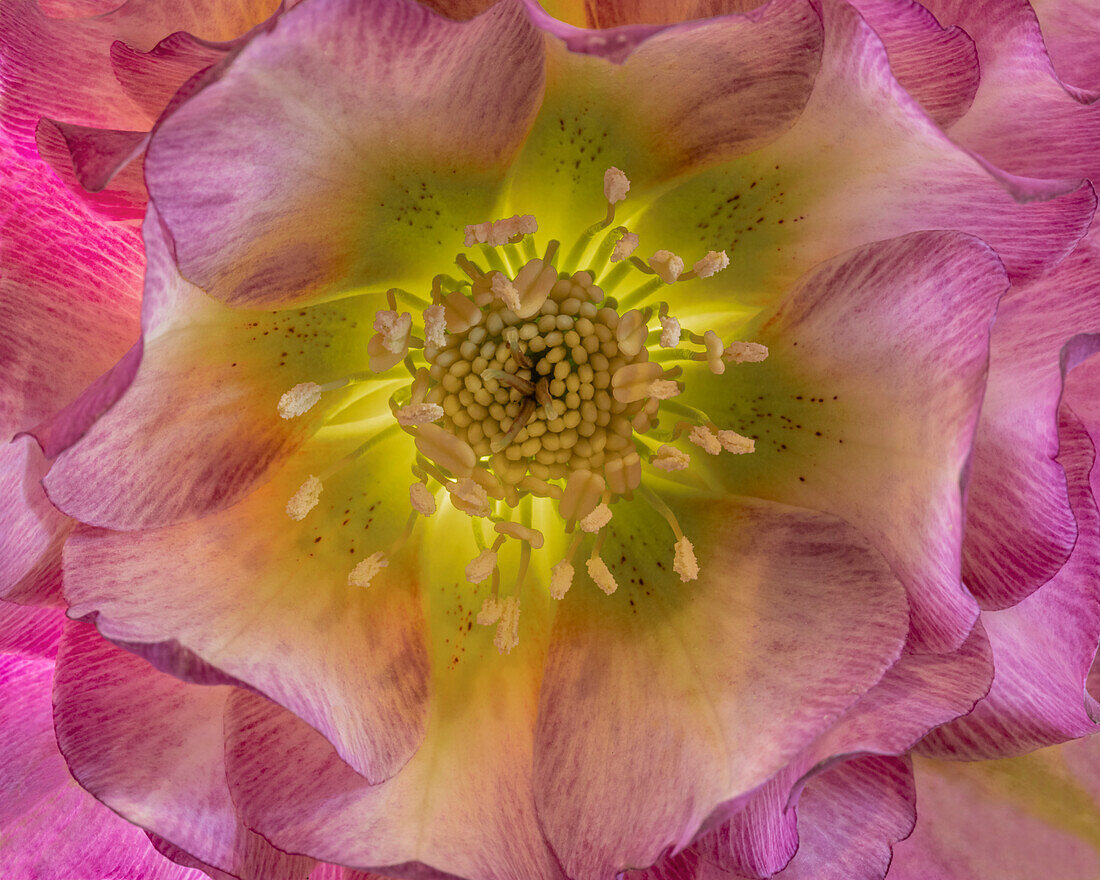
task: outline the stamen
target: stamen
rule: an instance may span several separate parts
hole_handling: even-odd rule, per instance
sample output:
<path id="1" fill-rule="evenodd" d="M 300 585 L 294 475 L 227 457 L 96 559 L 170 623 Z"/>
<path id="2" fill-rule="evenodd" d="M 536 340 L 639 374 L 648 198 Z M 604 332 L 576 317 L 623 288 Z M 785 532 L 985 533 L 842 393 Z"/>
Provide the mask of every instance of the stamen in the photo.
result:
<path id="1" fill-rule="evenodd" d="M 625 173 L 612 165 L 605 171 L 603 184 L 605 197 L 610 204 L 615 204 L 625 199 L 630 187 L 630 182 Z"/>
<path id="2" fill-rule="evenodd" d="M 445 414 L 442 407 L 434 403 L 412 403 L 397 410 L 394 414 L 398 423 L 405 427 L 418 426 L 437 421 L 443 418 Z"/>
<path id="3" fill-rule="evenodd" d="M 596 533 L 608 523 L 612 517 L 612 511 L 606 503 L 602 503 L 590 513 L 579 521 L 579 526 L 584 532 L 591 533 Z"/>
<path id="4" fill-rule="evenodd" d="M 553 599 L 561 600 L 571 587 L 575 572 L 572 564 L 564 558 L 551 568 L 551 579 L 549 587 L 550 594 Z"/>
<path id="5" fill-rule="evenodd" d="M 683 582 L 693 581 L 698 578 L 699 568 L 691 542 L 686 537 L 681 536 L 674 546 L 674 570 L 680 577 Z"/>
<path id="6" fill-rule="evenodd" d="M 734 454 L 743 454 L 755 452 L 755 441 L 752 439 L 739 434 L 731 430 L 721 430 L 717 432 L 717 437 L 723 449 Z"/>
<path id="7" fill-rule="evenodd" d="M 769 352 L 766 346 L 758 343 L 735 341 L 725 348 L 721 355 L 725 361 L 739 364 L 744 363 L 757 363 L 766 360 Z"/>
<path id="8" fill-rule="evenodd" d="M 617 589 L 617 584 L 611 572 L 607 566 L 598 555 L 593 555 L 587 560 L 586 565 L 588 573 L 599 589 L 609 596 L 613 594 Z"/>
<path id="9" fill-rule="evenodd" d="M 296 385 L 281 396 L 278 405 L 279 415 L 284 419 L 291 419 L 302 415 L 311 409 L 320 399 L 322 390 L 319 384 L 311 382 Z"/>
<path id="10" fill-rule="evenodd" d="M 641 361 L 621 367 L 612 377 L 612 386 L 614 398 L 624 403 L 630 403 L 648 397 L 651 385 L 662 377 L 664 371 L 660 364 L 650 361 Z"/>
<path id="11" fill-rule="evenodd" d="M 445 334 L 447 327 L 445 306 L 439 304 L 431 306 L 424 310 L 423 315 L 425 330 L 426 342 L 429 347 L 436 348 L 443 348 L 446 344 Z"/>
<path id="12" fill-rule="evenodd" d="M 559 504 L 559 515 L 566 521 L 576 520 L 588 515 L 597 505 L 606 488 L 605 480 L 600 474 L 582 469 L 572 471 L 567 480 L 563 496 Z"/>
<path id="13" fill-rule="evenodd" d="M 710 428 L 703 426 L 693 426 L 688 436 L 688 440 L 711 455 L 718 455 L 722 450 L 722 445 L 715 431 Z"/>
<path id="14" fill-rule="evenodd" d="M 540 531 L 514 522 L 499 522 L 495 524 L 494 529 L 498 534 L 508 536 L 524 542 L 534 549 L 541 549 L 544 544 L 544 536 Z"/>
<path id="15" fill-rule="evenodd" d="M 691 463 L 689 454 L 671 445 L 663 444 L 658 450 L 650 462 L 653 466 L 665 471 L 670 472 L 687 469 Z"/>
<path id="16" fill-rule="evenodd" d="M 702 258 L 693 265 L 693 271 L 697 277 L 704 278 L 710 277 L 729 266 L 729 259 L 725 251 L 710 251 L 706 256 Z"/>
<path id="17" fill-rule="evenodd" d="M 662 330 L 659 343 L 662 348 L 675 348 L 680 342 L 682 329 L 678 320 L 674 317 L 662 314 L 659 318 L 661 324 Z"/>
<path id="18" fill-rule="evenodd" d="M 487 244 L 491 247 L 496 247 L 504 245 L 514 238 L 533 233 L 537 231 L 537 221 L 533 215 L 515 215 L 509 218 L 465 226 L 465 247 L 471 247 L 477 244 Z"/>
<path id="19" fill-rule="evenodd" d="M 392 353 L 403 353 L 407 347 L 407 339 L 411 332 L 412 321 L 411 314 L 406 312 L 399 315 L 396 311 L 386 310 L 381 310 L 376 313 L 373 326 L 381 338 L 383 346 Z"/>
<path id="20" fill-rule="evenodd" d="M 419 426 L 416 435 L 415 444 L 421 455 L 450 471 L 457 477 L 469 477 L 477 460 L 474 450 L 466 443 L 449 432 L 430 423 Z"/>
<path id="21" fill-rule="evenodd" d="M 319 503 L 319 499 L 323 489 L 322 481 L 311 474 L 288 501 L 286 505 L 286 513 L 292 520 L 301 521 Z"/>
<path id="22" fill-rule="evenodd" d="M 486 517 L 490 515 L 490 507 L 485 489 L 473 480 L 469 478 L 463 478 L 454 483 L 447 483 L 446 488 L 450 496 L 451 502 L 455 508 L 472 517 Z"/>
<path id="23" fill-rule="evenodd" d="M 667 250 L 657 250 L 650 259 L 649 265 L 666 284 L 673 284 L 680 276 L 684 269 L 684 260 Z"/>
<path id="24" fill-rule="evenodd" d="M 521 307 L 520 296 L 516 286 L 501 273 L 497 273 L 493 277 L 491 288 L 493 292 L 504 304 L 508 309 L 518 313 Z"/>
<path id="25" fill-rule="evenodd" d="M 639 236 L 624 229 L 622 235 L 616 243 L 609 260 L 614 263 L 619 262 L 626 259 L 632 255 L 639 245 Z"/>
<path id="26" fill-rule="evenodd" d="M 498 597 L 490 596 L 483 601 L 481 608 L 477 614 L 476 621 L 478 625 L 487 626 L 494 624 L 500 619 L 503 611 L 503 603 Z"/>
<path id="27" fill-rule="evenodd" d="M 652 381 L 648 387 L 648 396 L 660 400 L 667 400 L 679 395 L 682 391 L 680 384 L 674 381 L 662 379 Z"/>
<path id="28" fill-rule="evenodd" d="M 465 574 L 468 581 L 474 584 L 480 584 L 489 578 L 497 567 L 497 552 L 492 549 L 485 549 L 475 559 L 468 563 L 465 569 Z"/>
<path id="29" fill-rule="evenodd" d="M 383 552 L 379 551 L 359 562 L 349 574 L 347 580 L 348 585 L 365 588 L 369 586 L 375 576 L 384 568 L 388 566 L 388 560 Z"/>
<path id="30" fill-rule="evenodd" d="M 496 634 L 494 638 L 494 644 L 501 654 L 509 654 L 518 644 L 518 630 L 520 611 L 520 602 L 517 596 L 508 596 L 501 601 L 502 608 Z"/>
<path id="31" fill-rule="evenodd" d="M 435 496 L 423 482 L 415 482 L 410 487 L 410 504 L 416 512 L 426 517 L 430 517 L 435 513 L 437 508 Z"/>

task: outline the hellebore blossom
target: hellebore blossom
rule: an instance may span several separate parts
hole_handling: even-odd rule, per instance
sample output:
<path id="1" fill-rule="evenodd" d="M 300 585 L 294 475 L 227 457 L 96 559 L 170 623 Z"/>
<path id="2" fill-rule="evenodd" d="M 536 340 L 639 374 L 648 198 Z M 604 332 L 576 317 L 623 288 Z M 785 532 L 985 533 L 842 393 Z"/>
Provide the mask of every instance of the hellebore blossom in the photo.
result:
<path id="1" fill-rule="evenodd" d="M 1058 81 L 1027 3 L 884 0 L 586 4 L 586 14 L 512 0 L 432 11 L 409 0 L 305 0 L 291 8 L 229 8 L 209 32 L 166 36 L 130 5 L 99 19 L 48 19 L 29 1 L 0 8 L 6 46 L 5 185 L 18 206 L 8 216 L 13 368 L 4 388 L 4 552 L 0 632 L 14 773 L 4 784 L 28 819 L 0 824 L 0 866 L 10 874 L 61 878 L 80 857 L 41 853 L 57 837 L 141 876 L 271 878 L 851 878 L 1036 875 L 1047 864 L 1028 851 L 998 864 L 1000 839 L 952 839 L 969 816 L 989 816 L 1084 878 L 1100 868 L 1096 828 L 1021 806 L 1011 779 L 1039 779 L 1096 819 L 1095 778 L 1073 783 L 1094 742 L 1016 757 L 1091 734 L 1100 712 L 1087 687 L 1100 633 L 1096 439 L 1100 434 L 1100 264 L 1094 234 L 1092 60 L 1064 42 L 1058 66 L 1083 80 Z M 68 28 L 93 48 L 131 27 L 136 45 L 109 43 L 117 105 L 55 104 L 27 61 L 43 34 Z M 1078 6 L 1050 4 L 1064 34 Z M 141 272 L 140 342 L 130 343 Z M 58 249 L 38 256 L 35 229 Z M 1024 128 L 1047 119 L 1052 137 Z"/>

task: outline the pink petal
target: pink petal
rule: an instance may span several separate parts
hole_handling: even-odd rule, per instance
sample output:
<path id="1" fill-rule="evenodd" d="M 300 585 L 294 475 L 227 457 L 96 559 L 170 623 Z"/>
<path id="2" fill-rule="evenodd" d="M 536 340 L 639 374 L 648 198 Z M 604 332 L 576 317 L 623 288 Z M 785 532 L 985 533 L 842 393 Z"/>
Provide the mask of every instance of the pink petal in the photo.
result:
<path id="1" fill-rule="evenodd" d="M 228 45 L 211 44 L 184 32 L 169 34 L 148 52 L 140 51 L 120 41 L 113 43 L 110 49 L 110 59 L 114 74 L 128 96 L 152 118 L 159 117 L 179 88 L 196 74 L 226 57 L 230 50 Z"/>
<path id="2" fill-rule="evenodd" d="M 609 599 L 586 584 L 571 590 L 557 615 L 540 700 L 535 755 L 536 796 L 541 823 L 568 874 L 595 877 L 654 863 L 666 848 L 686 846 L 715 806 L 761 784 L 839 717 L 895 660 L 904 638 L 907 615 L 898 585 L 883 562 L 852 529 L 830 517 L 759 502 L 730 500 L 693 510 L 683 527 L 696 543 L 702 571 L 699 581 L 685 587 L 671 576 L 659 545 L 654 560 L 613 540 L 603 554 L 606 561 L 628 553 L 635 571 L 616 565 L 619 591 Z M 661 535 L 663 523 L 653 515 L 630 525 L 633 535 Z"/>
<path id="3" fill-rule="evenodd" d="M 317 465 L 337 460 L 359 442 L 353 437 L 334 444 L 317 441 L 267 483 L 235 506 L 190 522 L 153 531 L 117 532 L 78 526 L 65 550 L 65 589 L 73 618 L 97 614 L 96 625 L 106 637 L 127 644 L 146 643 L 141 652 L 170 672 L 200 680 L 243 682 L 291 709 L 333 742 L 344 759 L 374 782 L 389 777 L 407 761 L 424 736 L 428 676 L 417 572 L 397 557 L 368 590 L 347 585 L 347 575 L 358 559 L 392 544 L 404 523 L 388 512 L 373 515 L 373 508 L 394 496 L 391 480 L 402 481 L 399 471 L 387 479 L 368 460 L 327 485 L 320 507 L 298 524 L 285 514 L 286 502 Z M 380 461 L 395 451 L 383 445 Z"/>
<path id="4" fill-rule="evenodd" d="M 329 298 L 361 285 L 381 285 L 393 277 L 424 283 L 452 261 L 464 224 L 488 218 L 511 158 L 523 140 L 540 95 L 542 74 L 538 36 L 515 5 L 506 3 L 467 23 L 453 23 L 400 0 L 363 4 L 349 0 L 318 0 L 290 10 L 276 29 L 253 39 L 218 81 L 187 102 L 155 133 L 145 162 L 151 194 L 170 231 L 184 276 L 234 306 L 269 306 Z M 328 108 L 323 118 L 315 114 L 317 105 Z"/>
<path id="5" fill-rule="evenodd" d="M 893 757 L 865 757 L 845 762 L 814 778 L 807 786 L 798 804 L 799 848 L 791 863 L 774 877 L 780 880 L 883 880 L 891 863 L 893 845 L 910 834 L 915 818 L 913 780 L 908 759 Z"/>
<path id="6" fill-rule="evenodd" d="M 515 167 L 510 202 L 536 214 L 541 230 L 566 242 L 606 213 L 601 178 L 610 165 L 624 170 L 632 181 L 632 195 L 649 192 L 671 180 L 757 150 L 790 128 L 807 103 L 821 61 L 821 19 L 808 0 L 776 0 L 757 12 L 667 28 L 642 26 L 613 31 L 582 31 L 540 17 L 535 20 L 565 40 L 567 52 L 556 39 L 548 42 L 548 89 L 539 118 Z M 692 231 L 701 217 L 691 219 Z"/>
<path id="7" fill-rule="evenodd" d="M 970 714 L 933 732 L 920 746 L 923 753 L 942 757 L 972 759 L 1014 755 L 1095 732 L 1099 729 L 1087 712 L 1096 710 L 1096 703 L 1086 696 L 1086 680 L 1100 641 L 1100 588 L 1095 575 L 1100 569 L 1100 516 L 1087 478 L 1096 458 L 1094 447 L 1077 418 L 1064 408 L 1060 458 L 1069 477 L 1071 500 L 1080 530 L 1070 561 L 1046 584 L 1011 609 L 983 612 L 982 619 L 993 647 L 997 670 L 990 693 Z"/>
<path id="8" fill-rule="evenodd" d="M 1100 331 L 1100 249 L 1086 241 L 1047 277 L 1014 288 L 999 305 L 991 339 L 989 379 L 973 453 L 963 561 L 964 580 L 985 608 L 1002 608 L 1019 601 L 1054 575 L 1068 557 L 1078 534 L 1066 493 L 1065 476 L 1055 457 L 1058 451 L 1057 406 L 1062 393 L 1065 347 L 1075 333 Z"/>
<path id="9" fill-rule="evenodd" d="M 957 27 L 943 28 L 923 6 L 910 0 L 849 0 L 876 32 L 885 45 L 891 68 L 898 81 L 939 125 L 948 126 L 959 119 L 970 107 L 981 78 L 974 44 L 965 31 Z"/>
<path id="10" fill-rule="evenodd" d="M 476 677 L 440 668 L 433 700 L 434 717 L 424 743 L 398 775 L 373 787 L 338 758 L 329 743 L 293 715 L 252 694 L 237 692 L 227 714 L 229 783 L 246 822 L 279 847 L 362 869 L 375 865 L 382 874 L 428 880 L 513 880 L 517 878 L 564 879 L 538 828 L 531 789 L 531 751 L 540 651 L 525 658 L 521 643 L 520 667 L 496 657 L 475 669 Z"/>
<path id="11" fill-rule="evenodd" d="M 791 128 L 763 149 L 690 178 L 655 202 L 632 231 L 679 254 L 703 253 L 709 248 L 729 251 L 731 268 L 709 283 L 717 297 L 730 276 L 738 278 L 738 299 L 771 303 L 803 273 L 824 260 L 863 244 L 920 230 L 953 229 L 975 235 L 993 247 L 1013 278 L 1035 278 L 1070 252 L 1087 229 L 1097 203 L 1090 185 L 1077 179 L 1030 179 L 1007 174 L 954 145 L 895 80 L 884 48 L 873 30 L 852 8 L 836 0 L 824 0 L 825 48 L 809 102 Z M 1056 177 L 1046 169 L 1043 178 Z"/>
<path id="12" fill-rule="evenodd" d="M 125 877 L 146 880 L 203 880 L 203 874 L 171 864 L 155 851 L 142 831 L 112 813 L 72 780 L 54 739 L 51 702 L 52 652 L 64 618 L 59 610 L 25 609 L 4 603 L 0 605 L 0 752 L 6 756 L 0 767 L 0 870 L 5 878 Z"/>
<path id="13" fill-rule="evenodd" d="M 832 513 L 847 520 L 871 539 L 895 569 L 909 592 L 917 650 L 949 651 L 963 642 L 979 610 L 959 580 L 964 481 L 973 433 L 984 388 L 990 320 L 1007 283 L 999 261 L 981 242 L 953 233 L 921 233 L 869 245 L 825 263 L 803 278 L 770 318 L 765 314 L 744 336 L 769 346 L 769 360 L 710 379 L 698 398 L 689 382 L 687 397 L 706 411 L 718 400 L 733 400 L 729 423 L 740 432 L 757 438 L 756 453 L 723 462 L 726 483 L 735 491 Z"/>
<path id="14" fill-rule="evenodd" d="M 1035 15 L 1029 4 L 1018 0 L 931 0 L 926 4 L 942 23 L 959 25 L 969 33 L 977 45 L 982 80 L 970 111 L 949 131 L 953 139 L 1010 172 L 1041 177 L 1095 177 L 1100 176 L 1100 155 L 1094 147 L 1100 135 L 1100 116 L 1088 103 L 1096 98 L 1069 91 L 1058 80 L 1051 65 Z"/>
<path id="15" fill-rule="evenodd" d="M 240 824 L 226 784 L 224 759 L 223 710 L 232 688 L 189 685 L 155 671 L 144 661 L 109 644 L 88 624 L 69 622 L 62 638 L 54 687 L 54 714 L 59 745 L 76 780 L 99 800 L 129 820 L 169 840 L 203 862 L 233 874 L 285 880 L 304 878 L 311 868 L 310 860 L 283 855 Z"/>
<path id="16" fill-rule="evenodd" d="M 154 218 L 145 224 L 149 265 L 146 275 L 142 360 L 126 393 L 87 432 L 81 442 L 59 456 L 44 483 L 54 505 L 83 522 L 119 529 L 150 527 L 197 517 L 237 502 L 300 444 L 312 427 L 311 419 L 285 420 L 278 416 L 277 401 L 299 379 L 278 369 L 291 362 L 295 371 L 316 369 L 316 376 L 334 369 L 324 347 L 334 323 L 348 317 L 322 309 L 306 315 L 262 315 L 233 311 L 212 301 L 178 277 Z M 309 346 L 308 355 L 303 347 L 292 360 L 285 353 L 291 344 Z M 98 392 L 94 386 L 78 405 L 82 410 Z M 306 338 L 305 327 L 312 327 L 317 335 Z"/>
<path id="17" fill-rule="evenodd" d="M 1093 90 L 1100 89 L 1100 22 L 1088 0 L 1038 0 L 1033 6 L 1040 23 L 1043 39 L 1054 67 L 1061 79 L 1076 86 Z"/>
<path id="18" fill-rule="evenodd" d="M 6 446 L 0 448 L 0 497 L 5 501 L 0 507 L 0 598 L 14 602 L 37 604 L 59 604 L 61 600 L 61 554 L 62 546 L 71 529 L 72 521 L 56 511 L 43 493 L 40 483 L 47 466 L 39 448 L 30 437 L 23 436 Z"/>
<path id="19" fill-rule="evenodd" d="M 1084 749 L 1095 766 L 1100 739 L 1091 739 L 1039 752 L 1025 757 L 978 763 L 940 762 L 920 758 L 913 760 L 917 787 L 917 824 L 911 838 L 896 845 L 889 880 L 969 880 L 980 877 L 1001 880 L 1033 880 L 1044 876 L 1064 880 L 1093 880 L 1100 871 L 1100 851 L 1095 830 L 1100 819 L 1095 793 L 1076 781 L 1068 757 L 1072 750 Z"/>

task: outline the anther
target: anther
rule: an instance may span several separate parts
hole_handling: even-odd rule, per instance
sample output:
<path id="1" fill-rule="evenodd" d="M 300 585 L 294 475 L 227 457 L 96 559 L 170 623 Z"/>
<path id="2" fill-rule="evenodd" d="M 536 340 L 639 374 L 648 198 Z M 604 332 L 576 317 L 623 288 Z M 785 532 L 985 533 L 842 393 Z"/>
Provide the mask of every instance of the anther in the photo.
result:
<path id="1" fill-rule="evenodd" d="M 637 234 L 624 230 L 619 240 L 615 243 L 614 248 L 610 257 L 610 262 L 619 262 L 626 259 L 632 255 L 639 245 L 639 237 Z"/>
<path id="2" fill-rule="evenodd" d="M 721 430 L 717 432 L 717 438 L 723 449 L 733 454 L 743 454 L 755 452 L 755 441 L 751 438 L 746 437 L 731 430 Z"/>
<path id="3" fill-rule="evenodd" d="M 606 503 L 602 503 L 577 523 L 584 532 L 595 533 L 605 526 L 612 519 L 612 511 Z"/>
<path id="4" fill-rule="evenodd" d="M 611 378 L 612 391 L 615 399 L 623 403 L 629 403 L 643 399 L 649 396 L 650 386 L 656 381 L 661 379 L 664 371 L 660 364 L 650 361 L 641 361 L 620 367 Z"/>
<path id="5" fill-rule="evenodd" d="M 291 419 L 302 415 L 312 408 L 320 399 L 322 389 L 318 383 L 308 382 L 296 385 L 281 396 L 278 405 L 279 415 L 284 419 Z"/>
<path id="6" fill-rule="evenodd" d="M 572 564 L 568 561 L 563 559 L 551 568 L 551 578 L 549 586 L 549 591 L 552 598 L 560 601 L 571 587 L 575 572 Z"/>
<path id="7" fill-rule="evenodd" d="M 721 452 L 723 447 L 716 433 L 713 429 L 702 426 L 695 426 L 691 428 L 688 438 L 688 440 L 706 452 L 713 455 L 717 455 Z"/>
<path id="8" fill-rule="evenodd" d="M 318 504 L 323 488 L 321 480 L 315 476 L 310 475 L 287 502 L 286 507 L 286 513 L 292 520 L 301 521 Z"/>
<path id="9" fill-rule="evenodd" d="M 625 173 L 612 165 L 605 171 L 603 184 L 605 197 L 610 204 L 615 204 L 625 199 L 630 187 L 630 182 Z"/>
<path id="10" fill-rule="evenodd" d="M 678 320 L 674 317 L 662 314 L 659 318 L 661 324 L 662 330 L 659 343 L 662 348 L 672 348 L 676 346 L 680 343 L 681 335 L 681 326 Z"/>
<path id="11" fill-rule="evenodd" d="M 664 444 L 657 451 L 650 462 L 653 466 L 665 471 L 670 472 L 687 469 L 691 463 L 689 454 L 671 445 Z"/>
<path id="12" fill-rule="evenodd" d="M 520 295 L 515 285 L 501 273 L 496 273 L 493 277 L 491 288 L 494 294 L 503 302 L 506 307 L 514 312 L 518 313 L 521 307 Z"/>
<path id="13" fill-rule="evenodd" d="M 766 346 L 758 343 L 734 341 L 722 353 L 723 359 L 728 362 L 739 363 L 757 363 L 766 360 L 768 356 L 768 350 Z"/>
<path id="14" fill-rule="evenodd" d="M 465 226 L 465 247 L 471 247 L 477 244 L 487 244 L 492 247 L 502 246 L 515 237 L 533 233 L 537 231 L 537 221 L 533 215 L 515 215 L 509 218 Z"/>
<path id="15" fill-rule="evenodd" d="M 684 262 L 680 257 L 667 250 L 657 250 L 649 260 L 649 265 L 666 284 L 673 284 L 680 276 L 684 269 Z"/>
<path id="16" fill-rule="evenodd" d="M 503 603 L 498 597 L 490 596 L 484 600 L 476 618 L 477 625 L 488 626 L 497 622 L 501 617 L 503 610 Z"/>
<path id="17" fill-rule="evenodd" d="M 679 395 L 682 391 L 680 384 L 674 381 L 663 379 L 657 379 L 650 383 L 647 396 L 660 400 L 667 400 Z"/>
<path id="18" fill-rule="evenodd" d="M 617 589 L 617 584 L 611 572 L 607 566 L 598 555 L 593 555 L 586 561 L 586 565 L 588 573 L 599 589 L 609 596 L 613 594 Z"/>
<path id="19" fill-rule="evenodd" d="M 487 494 L 484 488 L 470 478 L 463 478 L 452 484 L 445 485 L 453 506 L 460 511 L 472 517 L 487 517 L 491 513 Z"/>
<path id="20" fill-rule="evenodd" d="M 518 644 L 518 631 L 520 612 L 520 602 L 517 596 L 509 596 L 501 600 L 501 613 L 494 639 L 494 645 L 501 654 L 509 654 Z"/>
<path id="21" fill-rule="evenodd" d="M 423 482 L 417 482 L 410 485 L 410 503 L 413 509 L 418 513 L 426 517 L 432 516 L 436 511 L 437 507 L 435 498 L 433 494 Z"/>
<path id="22" fill-rule="evenodd" d="M 698 578 L 699 568 L 691 542 L 685 536 L 681 536 L 676 542 L 674 548 L 674 570 L 680 577 L 683 582 L 693 581 Z"/>
<path id="23" fill-rule="evenodd" d="M 446 315 L 446 307 L 440 304 L 436 304 L 425 309 L 423 313 L 426 341 L 428 346 L 434 348 L 443 348 L 446 344 L 445 332 L 447 328 Z"/>
<path id="24" fill-rule="evenodd" d="M 725 251 L 710 251 L 707 255 L 702 258 L 693 265 L 693 271 L 697 277 L 703 278 L 710 277 L 729 266 L 729 259 Z"/>
<path id="25" fill-rule="evenodd" d="M 485 548 L 475 559 L 468 563 L 465 569 L 465 574 L 468 581 L 474 584 L 480 584 L 491 576 L 497 565 L 497 554 L 495 550 Z"/>
<path id="26" fill-rule="evenodd" d="M 397 410 L 394 414 L 399 424 L 405 427 L 418 426 L 437 421 L 445 416 L 444 410 L 440 405 L 432 403 L 412 403 Z"/>
<path id="27" fill-rule="evenodd" d="M 349 574 L 347 580 L 348 585 L 365 588 L 369 586 L 375 576 L 384 568 L 388 566 L 388 560 L 383 552 L 379 551 L 359 562 Z"/>

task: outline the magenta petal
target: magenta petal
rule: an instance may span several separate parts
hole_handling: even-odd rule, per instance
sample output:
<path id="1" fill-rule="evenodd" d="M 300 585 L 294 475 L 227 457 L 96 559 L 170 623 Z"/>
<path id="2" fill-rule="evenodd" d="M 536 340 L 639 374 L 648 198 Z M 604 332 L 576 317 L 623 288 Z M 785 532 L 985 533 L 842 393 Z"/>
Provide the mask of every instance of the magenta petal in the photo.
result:
<path id="1" fill-rule="evenodd" d="M 61 568 L 61 548 L 71 529 L 71 520 L 56 511 L 43 493 L 40 483 L 47 466 L 39 448 L 30 437 L 23 436 L 6 446 L 0 448 L 0 498 L 5 499 L 0 506 L 0 599 L 23 603 L 39 604 L 60 602 Z"/>
<path id="2" fill-rule="evenodd" d="M 98 192 L 106 187 L 116 175 L 143 151 L 148 135 L 147 131 L 122 131 L 84 127 L 44 119 L 39 123 L 51 126 L 60 134 L 66 144 L 75 174 L 82 187 L 91 192 Z"/>
<path id="3" fill-rule="evenodd" d="M 969 109 L 980 80 L 980 75 L 976 50 L 972 41 L 965 31 L 957 27 L 943 28 L 923 6 L 910 0 L 849 0 L 881 38 L 887 51 L 891 69 L 899 82 L 920 104 L 937 123 L 946 127 L 956 121 Z"/>
<path id="4" fill-rule="evenodd" d="M 153 849 L 143 832 L 114 814 L 74 782 L 58 749 L 54 735 L 51 701 L 52 653 L 65 616 L 58 610 L 28 609 L 0 603 L 0 755 L 0 841 L 0 875 L 13 880 L 122 877 L 146 880 L 203 880 L 202 874 L 168 862 Z"/>
<path id="5" fill-rule="evenodd" d="M 316 0 L 289 11 L 273 31 L 253 38 L 222 76 L 176 111 L 154 134 L 145 162 L 151 195 L 169 229 L 183 275 L 228 304 L 260 307 L 329 298 L 359 286 L 381 284 L 396 274 L 425 281 L 452 259 L 464 223 L 480 222 L 490 212 L 510 161 L 525 136 L 541 94 L 542 52 L 539 36 L 515 3 L 505 2 L 470 22 L 449 22 L 406 0 L 365 4 L 352 0 Z M 324 105 L 329 112 L 318 118 L 315 107 Z M 402 236 L 391 235 L 399 221 Z"/>
<path id="6" fill-rule="evenodd" d="M 1014 288 L 1000 304 L 991 339 L 989 378 L 972 458 L 963 561 L 963 579 L 985 608 L 1002 608 L 1019 601 L 1054 575 L 1068 557 L 1078 534 L 1066 493 L 1065 474 L 1055 459 L 1059 447 L 1057 409 L 1062 392 L 1065 349 L 1074 333 L 1100 331 L 1100 249 L 1087 240 L 1048 276 Z"/>
<path id="7" fill-rule="evenodd" d="M 1071 499 L 1080 531 L 1072 556 L 1053 579 L 1018 604 L 1005 610 L 984 612 L 982 618 L 994 651 L 997 671 L 990 692 L 971 713 L 933 732 L 920 746 L 922 753 L 943 757 L 968 759 L 991 758 L 1018 754 L 1100 731 L 1088 714 L 1086 682 L 1100 639 L 1100 517 L 1087 478 L 1096 458 L 1092 443 L 1073 413 L 1064 410 L 1062 460 L 1070 482 Z"/>
<path id="8" fill-rule="evenodd" d="M 569 875 L 599 877 L 655 862 L 666 849 L 686 846 L 715 806 L 762 784 L 868 689 L 898 657 L 908 618 L 899 586 L 879 556 L 850 528 L 832 517 L 760 502 L 722 501 L 692 511 L 682 527 L 695 541 L 702 569 L 700 579 L 686 588 L 652 565 L 635 585 L 622 571 L 619 591 L 610 599 L 594 590 L 571 590 L 556 618 L 540 699 L 535 755 L 536 797 L 544 830 Z M 655 522 L 632 524 L 639 535 L 659 533 Z M 618 559 L 617 541 L 608 545 L 604 558 Z M 630 543 L 620 552 L 638 556 L 638 548 Z"/>
<path id="9" fill-rule="evenodd" d="M 284 880 L 304 878 L 312 865 L 309 860 L 280 853 L 241 825 L 226 787 L 222 714 L 232 688 L 189 685 L 155 671 L 144 661 L 109 644 L 88 624 L 69 622 L 61 641 L 54 686 L 54 713 L 59 746 L 77 780 L 98 799 L 133 822 L 156 832 L 205 862 L 234 874 Z"/>
<path id="10" fill-rule="evenodd" d="M 910 834 L 915 820 L 915 796 L 912 772 L 907 759 L 891 757 L 864 757 L 845 762 L 814 778 L 807 786 L 798 803 L 799 849 L 786 869 L 775 875 L 778 880 L 883 880 L 891 863 L 893 845 Z"/>
<path id="11" fill-rule="evenodd" d="M 1035 12 L 1039 19 L 1043 38 L 1055 69 L 1062 80 L 1075 86 L 1095 91 L 1100 89 L 1100 21 L 1090 0 L 1043 0 L 1035 5 Z"/>

